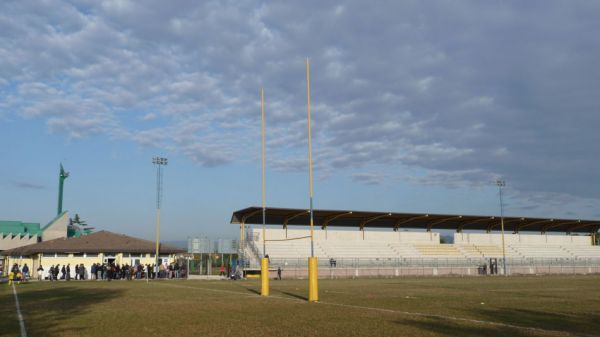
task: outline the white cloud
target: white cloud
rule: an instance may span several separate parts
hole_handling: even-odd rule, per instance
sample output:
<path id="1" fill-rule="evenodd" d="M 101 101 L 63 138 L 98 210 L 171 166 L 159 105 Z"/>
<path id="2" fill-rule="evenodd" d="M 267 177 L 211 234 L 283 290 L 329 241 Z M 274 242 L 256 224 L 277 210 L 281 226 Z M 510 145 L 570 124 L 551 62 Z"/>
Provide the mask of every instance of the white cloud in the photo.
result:
<path id="1" fill-rule="evenodd" d="M 208 167 L 247 159 L 259 134 L 259 87 L 266 87 L 268 144 L 273 166 L 284 171 L 305 169 L 306 129 L 306 88 L 303 60 L 310 56 L 315 164 L 324 174 L 343 168 L 357 180 L 369 181 L 366 163 L 387 166 L 406 165 L 418 169 L 461 176 L 456 180 L 468 187 L 495 173 L 510 176 L 514 184 L 524 191 L 560 193 L 598 199 L 598 173 L 588 168 L 596 166 L 597 127 L 600 123 L 595 89 L 600 85 L 595 63 L 600 53 L 594 33 L 600 29 L 594 15 L 598 5 L 576 4 L 565 14 L 553 3 L 540 7 L 509 3 L 479 4 L 407 3 L 369 4 L 356 1 L 333 6 L 321 3 L 311 6 L 288 3 L 151 1 L 142 5 L 134 1 L 5 3 L 0 4 L 0 102 L 1 114 L 45 121 L 49 130 L 74 139 L 98 134 L 181 153 Z"/>

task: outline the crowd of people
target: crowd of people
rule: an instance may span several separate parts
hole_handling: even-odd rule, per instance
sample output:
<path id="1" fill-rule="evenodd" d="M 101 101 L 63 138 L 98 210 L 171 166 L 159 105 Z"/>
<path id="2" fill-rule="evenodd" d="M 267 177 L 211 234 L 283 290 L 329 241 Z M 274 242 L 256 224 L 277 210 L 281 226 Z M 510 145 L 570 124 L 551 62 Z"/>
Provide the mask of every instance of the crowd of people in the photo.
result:
<path id="1" fill-rule="evenodd" d="M 64 280 L 69 281 L 74 278 L 76 280 L 115 280 L 152 279 L 175 279 L 187 277 L 187 271 L 185 267 L 176 262 L 168 264 L 160 264 L 157 272 L 154 264 L 143 264 L 132 265 L 126 264 L 122 265 L 113 263 L 96 263 L 92 264 L 89 270 L 82 264 L 76 264 L 71 268 L 71 264 L 61 265 L 51 265 L 45 277 L 44 272 L 45 270 L 41 264 L 37 269 L 37 277 L 39 281 L 46 279 L 50 281 Z M 26 263 L 21 267 L 15 263 L 11 268 L 9 275 L 9 280 L 12 285 L 13 280 L 18 283 L 29 280 L 30 276 L 30 271 L 29 267 Z"/>
<path id="2" fill-rule="evenodd" d="M 12 286 L 13 282 L 19 284 L 23 281 L 25 281 L 25 282 L 29 280 L 29 268 L 26 263 L 22 268 L 17 264 L 15 263 L 11 268 L 8 275 L 8 284 Z"/>

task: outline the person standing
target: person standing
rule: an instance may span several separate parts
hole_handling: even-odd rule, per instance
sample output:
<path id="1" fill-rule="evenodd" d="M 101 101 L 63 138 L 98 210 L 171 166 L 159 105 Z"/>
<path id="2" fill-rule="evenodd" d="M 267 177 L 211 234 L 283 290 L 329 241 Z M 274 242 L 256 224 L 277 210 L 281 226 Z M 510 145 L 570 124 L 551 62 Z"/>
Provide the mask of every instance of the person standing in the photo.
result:
<path id="1" fill-rule="evenodd" d="M 38 281 L 42 281 L 43 279 L 43 275 L 42 275 L 44 270 L 43 266 L 40 263 L 40 265 L 37 269 L 37 275 Z"/>
<path id="2" fill-rule="evenodd" d="M 23 280 L 26 281 L 29 279 L 29 268 L 26 263 L 25 263 L 22 269 Z"/>
<path id="3" fill-rule="evenodd" d="M 69 281 L 70 281 L 71 276 L 70 273 L 70 264 L 67 264 L 66 271 L 66 280 Z"/>
<path id="4" fill-rule="evenodd" d="M 278 279 L 281 280 L 282 278 L 282 271 L 281 266 L 278 266 L 277 273 Z"/>

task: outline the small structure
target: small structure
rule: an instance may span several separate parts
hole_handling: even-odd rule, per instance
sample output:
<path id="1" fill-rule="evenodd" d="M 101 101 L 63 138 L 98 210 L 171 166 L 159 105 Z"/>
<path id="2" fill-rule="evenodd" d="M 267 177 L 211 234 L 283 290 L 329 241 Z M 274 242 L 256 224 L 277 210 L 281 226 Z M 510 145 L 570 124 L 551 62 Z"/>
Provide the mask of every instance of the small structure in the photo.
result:
<path id="1" fill-rule="evenodd" d="M 67 212 L 63 212 L 56 217 L 43 227 L 38 223 L 30 223 L 19 221 L 0 221 L 0 253 L 5 250 L 11 249 L 44 241 L 67 237 L 67 228 L 69 224 L 69 216 Z"/>
<path id="2" fill-rule="evenodd" d="M 4 265 L 9 266 L 15 263 L 22 266 L 27 263 L 33 273 L 33 277 L 37 277 L 38 266 L 42 265 L 45 271 L 42 276 L 45 277 L 51 265 L 70 265 L 73 274 L 75 265 L 83 264 L 89 275 L 92 264 L 113 263 L 123 265 L 143 265 L 155 263 L 155 242 L 103 230 L 95 233 L 79 237 L 61 238 L 42 242 L 3 251 L 4 259 Z M 169 263 L 175 261 L 175 255 L 186 250 L 161 244 L 159 248 L 159 263 Z"/>

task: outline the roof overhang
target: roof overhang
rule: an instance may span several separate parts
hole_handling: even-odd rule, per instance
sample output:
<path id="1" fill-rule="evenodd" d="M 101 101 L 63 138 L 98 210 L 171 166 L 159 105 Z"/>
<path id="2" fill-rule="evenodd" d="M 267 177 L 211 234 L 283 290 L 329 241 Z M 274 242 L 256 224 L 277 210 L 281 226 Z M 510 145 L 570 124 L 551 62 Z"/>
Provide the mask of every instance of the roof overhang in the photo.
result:
<path id="1" fill-rule="evenodd" d="M 314 226 L 327 227 L 348 227 L 361 228 L 420 229 L 430 230 L 435 229 L 458 230 L 501 230 L 501 218 L 496 216 L 461 215 L 457 214 L 408 213 L 388 212 L 377 212 L 346 210 L 331 210 L 313 209 Z M 504 228 L 505 232 L 534 231 L 541 232 L 594 233 L 600 229 L 600 220 L 587 220 L 546 218 L 510 217 L 504 216 Z M 266 212 L 266 225 L 309 226 L 310 214 L 307 209 L 287 208 L 275 208 L 267 207 Z M 230 224 L 262 224 L 262 208 L 254 206 L 233 212 Z"/>

